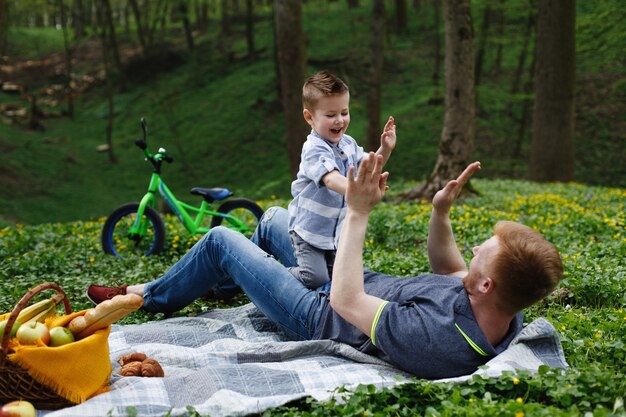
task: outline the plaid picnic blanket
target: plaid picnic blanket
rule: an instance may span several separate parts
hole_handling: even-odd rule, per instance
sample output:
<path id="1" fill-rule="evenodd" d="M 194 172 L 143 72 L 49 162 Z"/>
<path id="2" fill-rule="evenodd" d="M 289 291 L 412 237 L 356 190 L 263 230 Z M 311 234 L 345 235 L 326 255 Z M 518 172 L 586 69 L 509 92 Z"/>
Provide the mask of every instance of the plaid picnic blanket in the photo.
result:
<path id="1" fill-rule="evenodd" d="M 113 373 L 111 379 L 111 391 L 97 396 L 79 405 L 55 411 L 39 411 L 37 416 L 56 417 L 75 417 L 128 416 L 128 407 L 133 407 L 139 416 L 181 416 L 188 412 L 187 406 L 191 406 L 202 415 L 221 416 L 239 416 L 263 411 L 308 396 L 321 401 L 328 400 L 335 394 L 338 387 L 354 388 L 360 384 L 372 384 L 378 387 L 387 387 L 411 381 L 411 376 L 374 357 L 366 355 L 347 345 L 326 340 L 296 342 L 288 341 L 275 325 L 251 304 L 236 308 L 217 310 L 193 318 L 174 318 L 137 325 L 113 326 L 109 341 Z M 538 319 L 524 328 L 507 350 L 489 362 L 487 368 L 476 371 L 495 377 L 506 370 L 535 370 L 542 364 L 563 368 L 567 366 L 557 332 L 546 319 Z M 140 351 L 159 361 L 164 368 L 165 378 L 120 377 L 117 358 L 132 351 Z M 471 377 L 467 375 L 445 381 L 462 381 Z"/>

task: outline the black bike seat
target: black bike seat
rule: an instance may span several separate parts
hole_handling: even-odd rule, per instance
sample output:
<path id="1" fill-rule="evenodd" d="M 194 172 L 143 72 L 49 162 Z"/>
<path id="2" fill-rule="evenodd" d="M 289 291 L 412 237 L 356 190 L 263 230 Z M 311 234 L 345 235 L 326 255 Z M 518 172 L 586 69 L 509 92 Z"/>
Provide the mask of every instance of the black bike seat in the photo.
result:
<path id="1" fill-rule="evenodd" d="M 222 200 L 229 197 L 233 195 L 233 192 L 232 192 L 226 188 L 207 188 L 195 187 L 191 189 L 191 194 L 203 196 L 206 201 L 210 203 L 216 200 Z"/>

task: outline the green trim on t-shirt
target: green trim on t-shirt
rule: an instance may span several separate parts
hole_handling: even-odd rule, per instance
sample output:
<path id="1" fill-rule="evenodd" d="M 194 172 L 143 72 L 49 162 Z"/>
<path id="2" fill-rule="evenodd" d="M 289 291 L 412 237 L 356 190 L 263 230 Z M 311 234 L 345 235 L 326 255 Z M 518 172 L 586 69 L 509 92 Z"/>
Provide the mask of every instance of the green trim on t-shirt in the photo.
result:
<path id="1" fill-rule="evenodd" d="M 376 326 L 383 309 L 386 304 L 388 304 L 388 300 L 387 302 L 386 300 L 382 302 L 377 311 L 371 327 L 371 339 L 372 343 L 374 346 L 376 345 L 375 340 L 375 332 Z"/>
<path id="2" fill-rule="evenodd" d="M 457 323 L 455 323 L 455 326 L 471 347 L 478 353 L 482 356 L 490 356 L 485 352 L 461 329 Z"/>

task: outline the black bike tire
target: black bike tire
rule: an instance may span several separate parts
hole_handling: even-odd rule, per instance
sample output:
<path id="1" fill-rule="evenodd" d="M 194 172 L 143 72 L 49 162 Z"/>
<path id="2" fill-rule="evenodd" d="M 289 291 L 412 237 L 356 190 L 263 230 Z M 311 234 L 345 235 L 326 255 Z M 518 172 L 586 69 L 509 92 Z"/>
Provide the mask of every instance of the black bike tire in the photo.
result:
<path id="1" fill-rule="evenodd" d="M 139 203 L 128 203 L 119 207 L 110 214 L 106 220 L 102 230 L 101 239 L 102 246 L 105 253 L 120 257 L 119 253 L 115 250 L 115 246 L 112 238 L 115 227 L 123 217 L 137 212 L 139 207 Z M 144 255 L 148 256 L 158 254 L 163 250 L 165 242 L 165 226 L 160 216 L 155 210 L 150 207 L 145 207 L 144 214 L 152 224 L 154 231 L 154 236 L 153 243 L 148 251 Z"/>
<path id="2" fill-rule="evenodd" d="M 252 200 L 245 198 L 236 198 L 227 201 L 220 206 L 217 211 L 226 214 L 233 210 L 238 209 L 244 209 L 248 210 L 254 214 L 259 222 L 264 212 L 264 211 L 257 203 Z M 211 223 L 211 228 L 221 225 L 224 217 L 218 216 L 213 216 Z"/>

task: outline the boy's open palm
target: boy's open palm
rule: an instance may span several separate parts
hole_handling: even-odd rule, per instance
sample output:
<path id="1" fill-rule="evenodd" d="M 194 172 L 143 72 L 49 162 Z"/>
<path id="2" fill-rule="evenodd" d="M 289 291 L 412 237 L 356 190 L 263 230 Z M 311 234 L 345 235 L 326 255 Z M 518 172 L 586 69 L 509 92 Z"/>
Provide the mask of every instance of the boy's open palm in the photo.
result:
<path id="1" fill-rule="evenodd" d="M 387 149 L 390 151 L 394 149 L 396 145 L 396 127 L 395 122 L 393 116 L 390 116 L 385 126 L 381 135 L 381 145 L 383 149 Z"/>
<path id="2" fill-rule="evenodd" d="M 388 172 L 382 173 L 383 157 L 372 152 L 363 158 L 359 166 L 356 178 L 354 176 L 354 167 L 350 167 L 347 177 L 348 181 L 346 195 L 346 199 L 349 209 L 362 213 L 369 213 L 372 209 L 383 197 L 387 188 L 386 184 Z"/>

